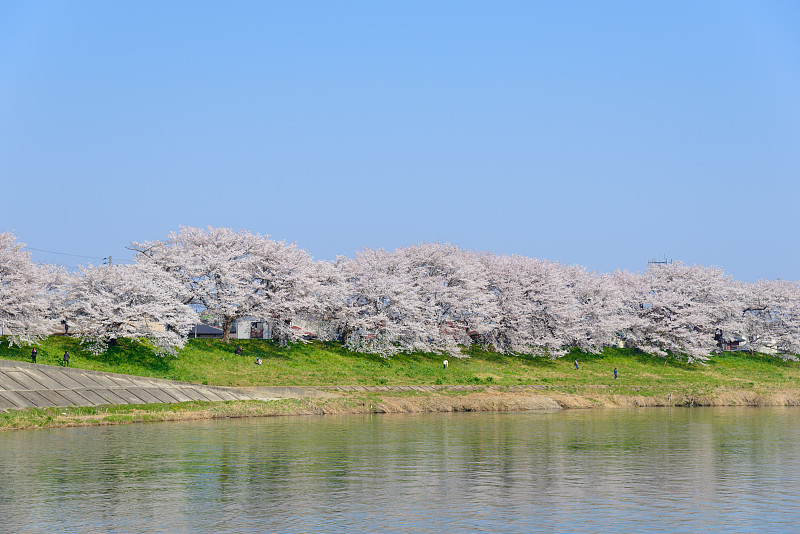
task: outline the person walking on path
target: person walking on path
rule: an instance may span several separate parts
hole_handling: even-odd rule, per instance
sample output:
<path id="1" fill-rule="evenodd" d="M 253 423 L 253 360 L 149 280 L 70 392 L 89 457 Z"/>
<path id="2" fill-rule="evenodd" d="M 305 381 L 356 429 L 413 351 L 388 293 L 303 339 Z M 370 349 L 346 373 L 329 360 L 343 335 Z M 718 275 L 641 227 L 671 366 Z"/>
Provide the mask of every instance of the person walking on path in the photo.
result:
<path id="1" fill-rule="evenodd" d="M 579 370 L 579 366 L 578 361 L 579 360 L 575 359 L 574 364 L 574 368 L 577 372 Z"/>
<path id="2" fill-rule="evenodd" d="M 64 367 L 68 367 L 69 366 L 69 362 L 70 356 L 68 351 L 65 351 L 64 355 L 63 356 L 63 365 Z"/>
<path id="3" fill-rule="evenodd" d="M 615 367 L 613 371 L 615 381 L 617 378 L 617 368 Z"/>
<path id="4" fill-rule="evenodd" d="M 38 352 L 36 347 L 33 347 L 32 351 L 31 356 L 32 363 L 36 364 L 37 356 Z"/>

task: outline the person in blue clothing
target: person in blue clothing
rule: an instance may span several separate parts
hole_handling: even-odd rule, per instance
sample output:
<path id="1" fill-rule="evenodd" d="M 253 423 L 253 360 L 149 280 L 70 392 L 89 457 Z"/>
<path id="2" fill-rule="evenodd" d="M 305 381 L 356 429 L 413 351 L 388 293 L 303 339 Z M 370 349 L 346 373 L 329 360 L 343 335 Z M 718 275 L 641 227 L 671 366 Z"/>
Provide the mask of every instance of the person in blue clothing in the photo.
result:
<path id="1" fill-rule="evenodd" d="M 578 361 L 579 360 L 575 359 L 574 364 L 574 368 L 577 372 L 579 370 L 579 366 Z"/>
<path id="2" fill-rule="evenodd" d="M 617 378 L 617 368 L 615 367 L 613 371 L 615 381 Z"/>

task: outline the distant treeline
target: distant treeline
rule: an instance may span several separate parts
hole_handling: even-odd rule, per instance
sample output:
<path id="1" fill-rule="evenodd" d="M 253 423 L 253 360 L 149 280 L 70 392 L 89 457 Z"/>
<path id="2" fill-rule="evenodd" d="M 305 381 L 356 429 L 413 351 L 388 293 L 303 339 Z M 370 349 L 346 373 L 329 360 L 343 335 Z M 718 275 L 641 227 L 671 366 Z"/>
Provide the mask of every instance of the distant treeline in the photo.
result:
<path id="1" fill-rule="evenodd" d="M 467 251 L 451 244 L 429 243 L 389 250 L 365 250 L 350 258 L 342 257 L 332 262 L 316 261 L 297 246 L 252 233 L 222 228 L 183 227 L 163 241 L 130 244 L 136 255 L 132 264 L 82 267 L 76 275 L 53 266 L 36 264 L 11 233 L 0 234 L 0 328 L 12 343 L 31 343 L 51 333 L 63 321 L 96 352 L 118 337 L 149 340 L 158 350 L 170 353 L 183 346 L 187 333 L 199 320 L 197 309 L 219 321 L 227 338 L 233 320 L 252 318 L 267 323 L 273 336 L 285 343 L 299 341 L 304 332 L 295 323 L 310 324 L 320 339 L 339 339 L 349 350 L 390 356 L 398 352 L 425 351 L 461 356 L 463 348 L 474 343 L 500 352 L 558 357 L 575 348 L 594 353 L 609 345 L 622 345 L 659 355 L 681 355 L 690 360 L 705 360 L 712 351 L 734 347 L 796 355 L 800 350 L 800 285 L 792 281 L 761 281 L 750 283 L 733 280 L 719 268 L 674 263 L 649 265 L 644 272 L 595 273 L 579 266 L 526 257 Z"/>

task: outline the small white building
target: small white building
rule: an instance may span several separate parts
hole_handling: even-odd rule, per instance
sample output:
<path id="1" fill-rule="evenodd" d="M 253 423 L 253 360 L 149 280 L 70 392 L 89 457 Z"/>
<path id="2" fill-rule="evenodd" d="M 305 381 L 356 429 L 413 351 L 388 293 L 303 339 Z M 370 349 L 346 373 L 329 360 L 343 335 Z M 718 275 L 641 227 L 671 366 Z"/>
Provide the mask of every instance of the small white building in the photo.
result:
<path id="1" fill-rule="evenodd" d="M 273 339 L 273 333 L 269 323 L 262 318 L 252 317 L 236 320 L 235 334 L 230 337 L 237 339 Z M 291 325 L 292 329 L 299 330 L 302 335 L 316 337 L 319 331 L 318 325 L 312 321 L 306 321 L 302 319 L 292 321 Z"/>
<path id="2" fill-rule="evenodd" d="M 269 339 L 271 338 L 269 325 L 265 321 L 255 318 L 245 318 L 236 321 L 236 333 L 234 337 L 237 339 Z"/>

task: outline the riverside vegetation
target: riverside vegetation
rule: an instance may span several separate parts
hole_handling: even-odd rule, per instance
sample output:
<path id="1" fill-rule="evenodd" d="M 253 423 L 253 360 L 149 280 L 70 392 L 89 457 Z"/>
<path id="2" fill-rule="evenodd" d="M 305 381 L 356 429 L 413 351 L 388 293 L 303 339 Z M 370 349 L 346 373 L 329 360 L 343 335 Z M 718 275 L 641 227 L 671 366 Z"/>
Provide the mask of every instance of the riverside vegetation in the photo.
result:
<path id="1" fill-rule="evenodd" d="M 349 352 L 335 342 L 300 343 L 285 347 L 267 340 L 236 340 L 229 345 L 213 339 L 191 339 L 177 357 L 158 357 L 147 344 L 122 339 L 101 356 L 85 350 L 76 338 L 55 335 L 40 342 L 37 363 L 58 365 L 65 350 L 70 350 L 70 367 L 222 386 L 248 387 L 269 386 L 314 386 L 322 388 L 345 385 L 381 386 L 404 385 L 443 386 L 430 391 L 369 391 L 339 392 L 332 398 L 282 399 L 272 401 L 188 402 L 184 403 L 12 410 L 0 415 L 0 429 L 83 425 L 204 418 L 304 414 L 479 410 L 512 410 L 544 408 L 582 408 L 607 406 L 800 405 L 800 363 L 765 355 L 730 352 L 712 355 L 706 363 L 691 363 L 675 358 L 659 358 L 631 349 L 606 348 L 601 354 L 587 354 L 576 350 L 560 359 L 502 354 L 473 348 L 466 358 L 450 358 L 449 368 L 442 369 L 442 355 L 423 353 L 399 354 L 391 358 Z M 9 347 L 7 342 L 0 345 L 0 359 L 30 361 L 30 347 Z M 579 359 L 580 371 L 573 370 L 573 359 Z M 237 346 L 243 347 L 243 355 L 234 354 Z M 618 368 L 619 380 L 613 379 L 613 369 Z M 471 387 L 458 389 L 444 387 L 451 385 Z M 253 363 L 259 357 L 263 365 Z"/>

